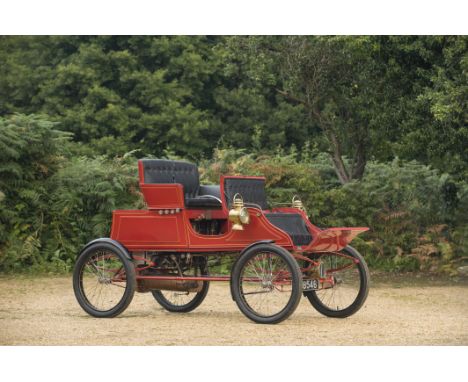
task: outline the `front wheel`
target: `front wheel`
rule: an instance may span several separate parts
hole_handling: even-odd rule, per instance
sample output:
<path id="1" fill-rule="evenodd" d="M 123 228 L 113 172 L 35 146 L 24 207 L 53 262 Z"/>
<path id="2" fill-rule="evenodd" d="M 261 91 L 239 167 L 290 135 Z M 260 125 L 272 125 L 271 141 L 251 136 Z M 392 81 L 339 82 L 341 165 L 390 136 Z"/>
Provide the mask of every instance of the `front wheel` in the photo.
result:
<path id="1" fill-rule="evenodd" d="M 250 319 L 257 323 L 268 324 L 278 323 L 288 318 L 295 310 L 301 298 L 302 286 L 302 277 L 297 262 L 289 252 L 279 246 L 268 244 L 254 246 L 249 249 L 238 259 L 233 268 L 231 278 L 231 289 L 233 297 L 242 313 Z"/>
<path id="2" fill-rule="evenodd" d="M 319 262 L 325 276 L 331 282 L 324 282 L 319 290 L 304 293 L 314 308 L 323 315 L 336 318 L 345 318 L 357 312 L 362 306 L 367 298 L 369 287 L 369 273 L 367 265 L 363 257 L 354 248 L 347 246 L 343 250 L 336 252 L 325 253 L 314 255 L 314 261 Z"/>

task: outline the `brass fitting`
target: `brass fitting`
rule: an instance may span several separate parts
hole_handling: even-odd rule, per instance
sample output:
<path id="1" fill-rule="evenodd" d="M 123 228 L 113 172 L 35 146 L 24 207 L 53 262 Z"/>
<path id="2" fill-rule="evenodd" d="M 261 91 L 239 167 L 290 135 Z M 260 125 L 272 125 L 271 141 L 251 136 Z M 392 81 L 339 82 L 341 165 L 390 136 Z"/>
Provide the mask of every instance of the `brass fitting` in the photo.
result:
<path id="1" fill-rule="evenodd" d="M 292 199 L 292 207 L 303 211 L 306 212 L 305 208 L 302 202 L 299 197 L 300 196 L 295 195 Z"/>
<path id="2" fill-rule="evenodd" d="M 249 224 L 250 220 L 248 209 L 244 205 L 242 196 L 238 193 L 236 193 L 233 198 L 233 205 L 232 203 L 233 208 L 229 212 L 229 220 L 233 223 L 232 228 L 234 230 L 244 230 L 243 225 L 245 224 Z"/>

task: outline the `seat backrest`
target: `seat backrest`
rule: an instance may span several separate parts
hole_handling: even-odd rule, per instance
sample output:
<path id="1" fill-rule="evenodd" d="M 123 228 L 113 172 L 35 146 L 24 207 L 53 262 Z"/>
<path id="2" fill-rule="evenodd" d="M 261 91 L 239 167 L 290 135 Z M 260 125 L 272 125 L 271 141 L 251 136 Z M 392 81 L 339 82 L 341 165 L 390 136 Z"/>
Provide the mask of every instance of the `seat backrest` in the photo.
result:
<path id="1" fill-rule="evenodd" d="M 172 160 L 154 159 L 141 159 L 143 171 L 144 184 L 173 183 L 178 183 L 183 185 L 184 189 L 185 198 L 195 197 L 199 188 L 199 175 L 197 166 L 194 164 L 186 162 Z"/>
<path id="2" fill-rule="evenodd" d="M 242 197 L 245 203 L 252 203 L 261 207 L 261 209 L 268 209 L 268 207 L 265 189 L 265 179 L 240 178 L 224 178 L 224 194 L 228 208 L 231 208 L 234 195 L 238 192 Z"/>
<path id="3" fill-rule="evenodd" d="M 174 183 L 174 161 L 158 159 L 141 159 L 140 162 L 142 163 L 144 183 L 147 184 L 170 183 Z"/>
<path id="4" fill-rule="evenodd" d="M 174 161 L 174 183 L 179 183 L 183 185 L 184 189 L 185 198 L 193 198 L 197 195 L 199 187 L 199 174 L 197 166 L 193 164 L 186 162 Z"/>

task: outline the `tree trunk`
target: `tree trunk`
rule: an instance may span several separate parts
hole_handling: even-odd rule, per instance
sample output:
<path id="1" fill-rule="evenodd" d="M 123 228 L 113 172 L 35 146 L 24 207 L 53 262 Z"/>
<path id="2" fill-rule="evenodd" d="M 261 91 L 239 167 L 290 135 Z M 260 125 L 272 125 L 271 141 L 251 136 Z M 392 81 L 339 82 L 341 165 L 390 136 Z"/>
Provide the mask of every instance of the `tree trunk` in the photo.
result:
<path id="1" fill-rule="evenodd" d="M 321 129 L 329 141 L 331 148 L 331 157 L 334 165 L 334 169 L 341 184 L 345 184 L 354 179 L 362 179 L 367 161 L 364 141 L 367 136 L 359 136 L 358 140 L 359 140 L 350 171 L 347 169 L 342 156 L 342 149 L 341 144 L 332 124 L 329 120 L 325 119 L 319 110 L 308 101 L 296 97 L 283 90 L 276 88 L 275 90 L 280 94 L 292 101 L 304 105 L 309 114 L 312 119 L 316 118 Z"/>
<path id="2" fill-rule="evenodd" d="M 359 142 L 355 155 L 353 159 L 353 164 L 351 174 L 351 178 L 354 179 L 362 179 L 366 165 L 367 161 L 366 156 L 366 154 L 363 142 Z"/>
<path id="3" fill-rule="evenodd" d="M 356 150 L 352 159 L 352 164 L 348 170 L 343 159 L 342 145 L 337 135 L 330 126 L 322 125 L 322 128 L 330 144 L 331 152 L 330 152 L 335 171 L 341 184 L 345 184 L 356 179 L 360 180 L 363 176 L 367 162 L 365 144 L 362 139 L 358 142 Z"/>
<path id="4" fill-rule="evenodd" d="M 335 171 L 341 184 L 347 184 L 351 179 L 345 164 L 342 157 L 342 152 L 341 145 L 336 134 L 332 131 L 325 131 L 326 135 L 330 141 L 331 149 L 332 150 L 331 155 L 334 166 Z"/>

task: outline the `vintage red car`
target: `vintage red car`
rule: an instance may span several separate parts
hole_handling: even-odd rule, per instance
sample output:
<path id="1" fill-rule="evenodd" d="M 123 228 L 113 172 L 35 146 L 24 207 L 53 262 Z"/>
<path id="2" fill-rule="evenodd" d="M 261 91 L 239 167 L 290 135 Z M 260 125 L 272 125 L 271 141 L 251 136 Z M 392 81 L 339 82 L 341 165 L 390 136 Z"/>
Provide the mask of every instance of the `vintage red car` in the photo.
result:
<path id="1" fill-rule="evenodd" d="M 143 159 L 138 162 L 140 187 L 148 208 L 141 210 L 114 210 L 110 238 L 99 238 L 88 243 L 78 256 L 73 275 L 73 287 L 78 302 L 85 311 L 95 317 L 113 317 L 123 312 L 129 305 L 135 292 L 151 292 L 158 303 L 170 312 L 189 312 L 199 306 L 206 297 L 210 281 L 229 281 L 232 298 L 245 316 L 258 323 L 278 323 L 289 317 L 295 310 L 303 294 L 320 313 L 330 317 L 347 317 L 359 310 L 368 295 L 369 273 L 364 258 L 348 244 L 360 233 L 367 231 L 367 227 L 348 227 L 321 229 L 310 222 L 301 200 L 295 196 L 289 206 L 269 206 L 265 191 L 265 178 L 249 176 L 221 176 L 219 185 L 200 185 L 198 167 L 188 162 L 157 159 Z M 210 270 L 224 260 L 231 264 L 230 273 L 213 274 Z"/>

